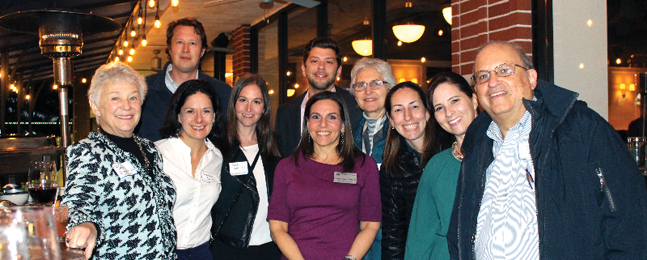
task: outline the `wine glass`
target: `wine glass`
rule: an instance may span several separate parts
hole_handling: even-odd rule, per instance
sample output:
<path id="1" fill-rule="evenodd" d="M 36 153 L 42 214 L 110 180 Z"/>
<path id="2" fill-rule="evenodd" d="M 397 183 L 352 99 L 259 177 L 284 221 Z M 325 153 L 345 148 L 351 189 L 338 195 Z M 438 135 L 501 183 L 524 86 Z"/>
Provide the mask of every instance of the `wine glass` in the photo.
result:
<path id="1" fill-rule="evenodd" d="M 43 204 L 55 202 L 54 201 L 57 195 L 58 187 L 58 174 L 55 163 L 51 161 L 34 161 L 30 164 L 28 176 L 28 187 L 31 197 L 37 202 Z"/>
<path id="2" fill-rule="evenodd" d="M 18 206 L 16 207 L 0 208 L 0 250 L 0 259 L 17 260 L 32 259 L 30 260 L 51 259 L 58 260 L 62 258 L 60 248 L 56 238 L 56 232 L 51 207 L 33 206 Z"/>

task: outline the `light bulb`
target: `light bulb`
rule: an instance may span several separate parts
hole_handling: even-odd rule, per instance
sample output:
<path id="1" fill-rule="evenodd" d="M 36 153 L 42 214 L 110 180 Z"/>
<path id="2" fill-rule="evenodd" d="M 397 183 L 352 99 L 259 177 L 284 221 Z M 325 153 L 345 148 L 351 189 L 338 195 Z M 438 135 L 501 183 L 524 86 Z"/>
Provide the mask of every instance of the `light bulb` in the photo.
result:
<path id="1" fill-rule="evenodd" d="M 172 0 L 171 3 L 171 4 L 173 7 L 177 7 L 179 3 L 179 0 Z"/>
<path id="2" fill-rule="evenodd" d="M 135 49 L 133 48 L 131 48 L 129 52 L 130 55 L 134 55 L 135 53 Z"/>
<path id="3" fill-rule="evenodd" d="M 158 16 L 156 16 L 156 19 L 154 24 L 155 28 L 159 28 L 161 27 L 161 23 Z"/>
<path id="4" fill-rule="evenodd" d="M 137 23 L 141 25 L 143 22 L 143 18 L 140 16 L 139 18 L 138 16 Z"/>
<path id="5" fill-rule="evenodd" d="M 127 62 L 132 62 L 132 56 L 128 56 L 127 58 Z"/>
<path id="6" fill-rule="evenodd" d="M 135 37 L 137 34 L 134 28 L 132 28 L 131 33 L 130 32 L 131 37 Z"/>
<path id="7" fill-rule="evenodd" d="M 127 47 L 129 43 L 128 42 L 127 40 L 123 42 L 123 46 L 126 47 Z"/>
<path id="8" fill-rule="evenodd" d="M 156 7 L 155 6 L 155 1 L 154 0 L 150 0 L 149 3 L 148 2 L 150 8 Z"/>
<path id="9" fill-rule="evenodd" d="M 115 57 L 115 62 L 117 62 L 121 59 L 119 57 Z"/>
<path id="10" fill-rule="evenodd" d="M 146 46 L 147 45 L 147 41 L 145 37 L 144 37 L 141 42 L 141 46 Z"/>
<path id="11" fill-rule="evenodd" d="M 118 50 L 118 55 L 123 55 L 123 50 L 121 49 Z"/>

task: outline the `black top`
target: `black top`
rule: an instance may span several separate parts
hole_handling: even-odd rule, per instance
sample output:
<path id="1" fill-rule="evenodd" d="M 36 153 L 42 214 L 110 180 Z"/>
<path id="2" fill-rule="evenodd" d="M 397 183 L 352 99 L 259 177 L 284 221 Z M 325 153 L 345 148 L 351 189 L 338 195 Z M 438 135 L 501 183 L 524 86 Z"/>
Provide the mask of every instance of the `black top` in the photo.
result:
<path id="1" fill-rule="evenodd" d="M 143 168 L 147 168 L 141 151 L 138 145 L 135 141 L 134 137 L 125 138 L 113 135 L 108 133 L 100 127 L 99 129 L 100 133 L 107 137 L 111 141 L 120 149 L 126 152 L 133 154 L 137 159 Z M 144 148 L 144 151 L 148 160 L 151 164 L 155 161 L 154 155 L 147 152 Z M 148 174 L 152 176 L 150 171 L 147 171 L 147 175 Z"/>

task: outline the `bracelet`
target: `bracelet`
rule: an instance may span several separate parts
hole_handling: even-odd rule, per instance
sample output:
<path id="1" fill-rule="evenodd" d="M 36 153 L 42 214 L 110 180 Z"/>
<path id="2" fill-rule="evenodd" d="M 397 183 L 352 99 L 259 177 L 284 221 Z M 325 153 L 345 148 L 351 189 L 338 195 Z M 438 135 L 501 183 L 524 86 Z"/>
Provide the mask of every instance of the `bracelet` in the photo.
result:
<path id="1" fill-rule="evenodd" d="M 348 256 L 345 256 L 344 260 L 357 260 L 357 258 L 355 258 L 355 257 L 351 255 L 346 255 Z"/>

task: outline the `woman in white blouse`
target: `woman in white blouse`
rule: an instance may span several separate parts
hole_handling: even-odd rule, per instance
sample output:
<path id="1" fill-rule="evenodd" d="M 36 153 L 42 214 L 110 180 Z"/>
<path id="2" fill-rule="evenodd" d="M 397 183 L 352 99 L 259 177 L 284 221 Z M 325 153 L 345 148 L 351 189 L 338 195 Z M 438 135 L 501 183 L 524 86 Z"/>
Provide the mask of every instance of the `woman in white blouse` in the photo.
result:
<path id="1" fill-rule="evenodd" d="M 210 232 L 212 221 L 210 214 L 211 208 L 215 203 L 221 190 L 220 175 L 223 159 L 221 151 L 224 146 L 223 130 L 223 120 L 218 97 L 208 82 L 200 80 L 190 80 L 181 84 L 173 96 L 167 111 L 163 127 L 159 131 L 165 139 L 155 142 L 163 157 L 163 170 L 174 182 L 177 194 L 177 198 L 173 210 L 173 216 L 177 232 L 177 251 L 178 259 L 212 259 L 209 248 Z"/>

